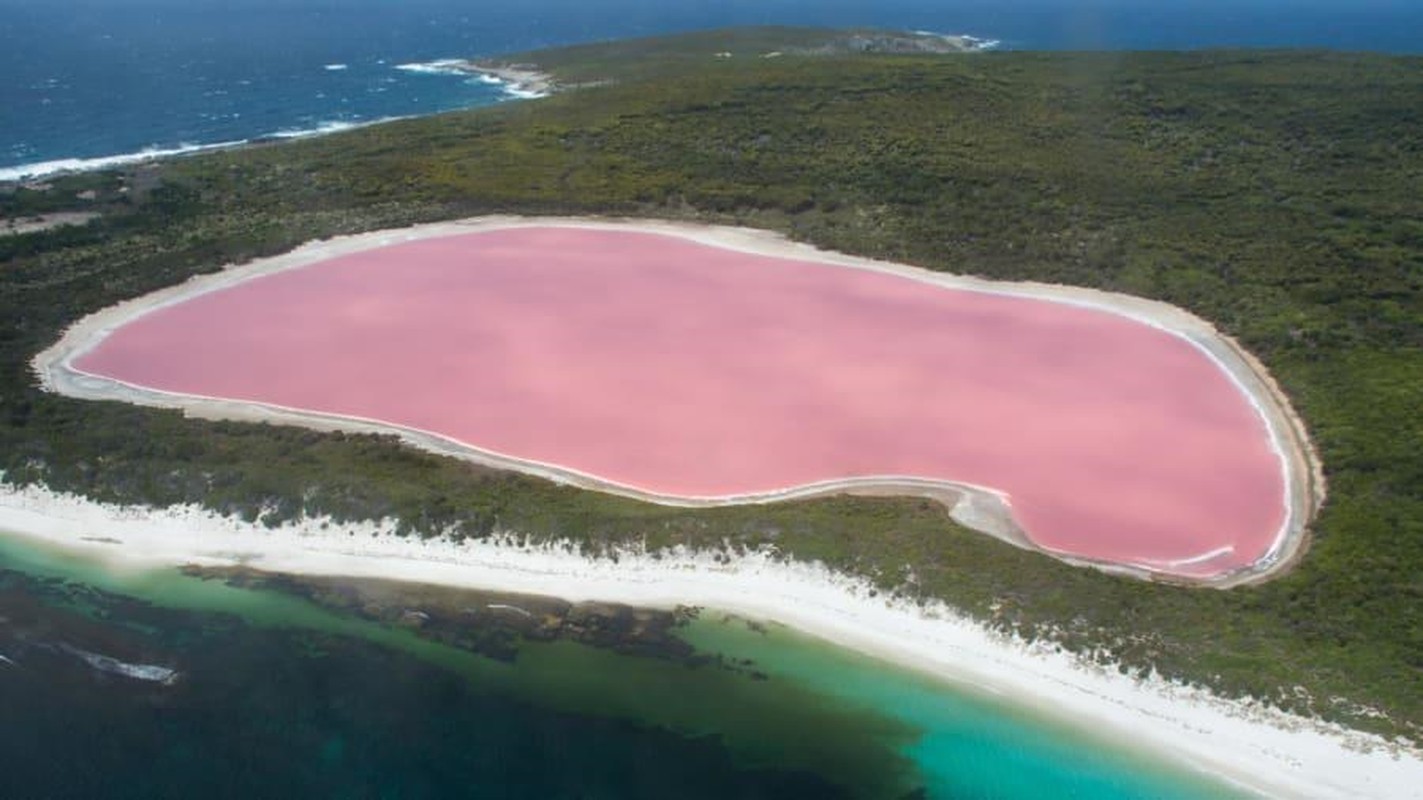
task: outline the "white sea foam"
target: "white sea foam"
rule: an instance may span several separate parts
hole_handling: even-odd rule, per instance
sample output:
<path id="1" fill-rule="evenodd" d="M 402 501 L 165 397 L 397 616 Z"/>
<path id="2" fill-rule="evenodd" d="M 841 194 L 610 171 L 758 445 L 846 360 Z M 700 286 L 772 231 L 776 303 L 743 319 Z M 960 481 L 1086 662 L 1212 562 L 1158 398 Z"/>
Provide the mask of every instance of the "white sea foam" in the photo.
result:
<path id="1" fill-rule="evenodd" d="M 418 74 L 458 76 L 468 78 L 469 82 L 499 87 L 506 99 L 534 99 L 546 97 L 548 93 L 526 89 L 488 73 L 472 73 L 468 62 L 460 59 L 440 59 L 435 61 L 411 63 L 396 65 L 395 69 Z"/>
<path id="2" fill-rule="evenodd" d="M 353 129 L 361 126 L 361 123 L 346 121 L 328 121 L 311 128 L 302 128 L 282 129 L 272 133 L 263 138 L 287 139 L 304 138 Z"/>
<path id="3" fill-rule="evenodd" d="M 965 41 L 972 45 L 974 49 L 980 51 L 996 49 L 1001 46 L 1002 41 L 998 39 L 983 39 L 966 35 L 961 37 Z"/>
<path id="4" fill-rule="evenodd" d="M 983 51 L 997 49 L 1002 45 L 1002 40 L 982 38 L 966 34 L 944 34 L 939 32 L 926 30 L 915 30 L 911 33 L 922 36 L 928 36 L 961 41 L 974 51 Z"/>
<path id="5" fill-rule="evenodd" d="M 411 118 L 407 116 L 391 116 L 372 120 L 362 121 L 336 120 L 319 123 L 315 127 L 305 128 L 283 129 L 260 138 L 269 139 L 291 139 L 306 138 L 336 133 L 366 127 L 377 124 Z"/>
<path id="6" fill-rule="evenodd" d="M 519 88 L 505 85 L 501 89 L 507 97 L 511 99 L 535 99 L 547 97 L 549 93 Z"/>
<path id="7" fill-rule="evenodd" d="M 348 69 L 348 65 L 343 63 L 335 63 L 324 65 L 324 69 L 328 71 L 343 71 Z"/>
<path id="8" fill-rule="evenodd" d="M 61 159 L 0 168 L 0 182 L 28 180 L 65 173 L 94 171 L 162 158 L 173 157 L 241 146 L 262 140 L 307 138 L 335 133 L 376 124 L 409 118 L 404 116 L 393 116 L 367 121 L 334 120 L 319 123 L 313 127 L 284 129 L 247 139 L 205 144 L 184 144 L 174 147 L 151 147 L 137 152 L 100 157 Z"/>
<path id="9" fill-rule="evenodd" d="M 474 78 L 480 83 L 499 87 L 505 99 L 536 99 L 548 96 L 548 92 L 537 91 L 522 87 L 491 74 L 481 73 Z"/>
<path id="10" fill-rule="evenodd" d="M 243 140 L 206 144 L 183 144 L 169 148 L 151 147 L 137 152 L 100 157 L 61 159 L 0 168 L 0 181 L 17 181 L 70 172 L 91 171 L 167 157 L 184 155 L 245 144 Z"/>
<path id="11" fill-rule="evenodd" d="M 440 59 L 427 62 L 415 62 L 396 65 L 394 69 L 419 74 L 464 76 L 469 74 L 468 70 L 464 68 L 465 61 L 458 59 Z"/>

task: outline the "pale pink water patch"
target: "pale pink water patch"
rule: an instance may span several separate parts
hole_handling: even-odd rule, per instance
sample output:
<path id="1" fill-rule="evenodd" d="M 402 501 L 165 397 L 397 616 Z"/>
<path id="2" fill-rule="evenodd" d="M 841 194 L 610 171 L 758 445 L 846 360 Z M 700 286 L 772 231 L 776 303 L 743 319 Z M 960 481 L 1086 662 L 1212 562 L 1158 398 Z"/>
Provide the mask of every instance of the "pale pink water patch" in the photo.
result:
<path id="1" fill-rule="evenodd" d="M 153 311 L 121 327 L 73 364 L 83 371 L 162 391 L 253 401 L 318 412 L 362 417 L 433 432 L 488 451 L 575 470 L 629 488 L 685 498 L 753 494 L 835 479 L 891 475 L 971 483 L 1006 493 L 1017 523 L 1041 547 L 1094 560 L 1155 565 L 1215 555 L 1174 571 L 1208 576 L 1253 563 L 1268 551 L 1285 519 L 1283 474 L 1266 426 L 1239 387 L 1204 353 L 1179 337 L 1112 313 L 1042 300 L 948 289 L 889 274 L 741 253 L 665 235 L 548 226 L 465 234 L 387 246 L 248 281 Z"/>

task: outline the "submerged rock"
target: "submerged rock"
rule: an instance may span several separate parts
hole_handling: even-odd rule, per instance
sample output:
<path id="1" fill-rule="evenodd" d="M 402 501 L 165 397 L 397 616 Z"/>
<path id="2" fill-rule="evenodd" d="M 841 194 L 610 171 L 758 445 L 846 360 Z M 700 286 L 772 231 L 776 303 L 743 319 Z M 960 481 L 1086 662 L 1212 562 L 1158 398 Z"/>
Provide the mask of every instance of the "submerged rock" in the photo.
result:
<path id="1" fill-rule="evenodd" d="M 178 681 L 181 675 L 177 670 L 157 665 L 128 663 L 106 655 L 91 652 L 63 643 L 57 643 L 56 648 L 77 657 L 92 668 L 98 671 L 142 681 L 161 684 L 167 686 L 172 685 Z"/>
<path id="2" fill-rule="evenodd" d="M 188 566 L 184 573 L 197 577 L 222 580 L 233 586 L 273 590 L 301 597 L 330 610 L 353 614 L 367 620 L 408 628 L 419 636 L 502 661 L 516 661 L 521 643 L 566 640 L 619 652 L 693 663 L 693 648 L 674 633 L 696 614 L 686 607 L 671 611 L 597 602 L 573 603 L 551 597 L 398 583 L 391 581 L 267 573 L 247 568 L 215 568 Z"/>

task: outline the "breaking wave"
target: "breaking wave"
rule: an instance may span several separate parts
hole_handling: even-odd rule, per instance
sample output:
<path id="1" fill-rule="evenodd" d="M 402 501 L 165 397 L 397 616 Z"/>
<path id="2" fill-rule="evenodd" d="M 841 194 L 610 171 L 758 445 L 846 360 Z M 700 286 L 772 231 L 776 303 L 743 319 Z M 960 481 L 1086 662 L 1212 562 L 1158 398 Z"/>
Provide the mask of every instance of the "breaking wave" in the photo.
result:
<path id="1" fill-rule="evenodd" d="M 171 147 L 152 146 L 136 152 L 89 158 L 73 158 L 45 161 L 0 168 L 0 182 L 25 181 L 66 173 L 93 171 L 158 159 L 183 156 L 204 152 L 231 148 L 266 141 L 308 138 L 342 132 L 381 123 L 410 118 L 405 116 L 392 116 L 368 121 L 335 120 L 320 123 L 312 127 L 283 129 L 251 138 L 207 144 L 182 144 Z"/>

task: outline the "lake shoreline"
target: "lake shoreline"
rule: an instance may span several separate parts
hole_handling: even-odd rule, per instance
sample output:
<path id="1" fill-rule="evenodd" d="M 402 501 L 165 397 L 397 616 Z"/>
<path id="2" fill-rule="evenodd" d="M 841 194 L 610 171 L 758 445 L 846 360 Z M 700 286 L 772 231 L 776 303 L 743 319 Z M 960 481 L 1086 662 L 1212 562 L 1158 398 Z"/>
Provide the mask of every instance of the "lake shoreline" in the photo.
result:
<path id="1" fill-rule="evenodd" d="M 1288 572 L 1308 545 L 1308 525 L 1324 500 L 1325 486 L 1320 459 L 1287 397 L 1259 361 L 1204 320 L 1172 305 L 1116 293 L 1051 284 L 991 281 L 820 250 L 769 231 L 646 219 L 626 219 L 488 216 L 359 234 L 312 242 L 281 255 L 236 265 L 94 312 L 71 325 L 58 342 L 35 356 L 31 363 L 44 389 L 80 399 L 113 400 L 182 410 L 186 414 L 202 418 L 291 424 L 315 429 L 395 434 L 414 447 L 500 469 L 509 469 L 564 483 L 665 505 L 695 507 L 783 501 L 843 492 L 922 496 L 943 503 L 957 522 L 1016 545 L 1030 547 L 1068 562 L 1133 576 L 1222 588 L 1259 582 Z M 86 372 L 74 364 L 115 330 L 148 313 L 255 279 L 378 247 L 466 233 L 531 227 L 552 226 L 668 235 L 732 251 L 782 258 L 797 258 L 830 266 L 884 273 L 947 289 L 1051 301 L 1126 317 L 1183 339 L 1207 357 L 1234 382 L 1263 420 L 1282 473 L 1286 514 L 1269 550 L 1252 562 L 1220 573 L 1198 573 L 1191 561 L 1158 563 L 1093 560 L 1039 546 L 1016 525 L 1005 496 L 994 488 L 904 475 L 870 476 L 780 488 L 755 494 L 714 497 L 688 497 L 660 494 L 610 481 L 557 464 L 536 461 L 486 449 L 433 432 L 372 419 L 150 389 Z"/>

